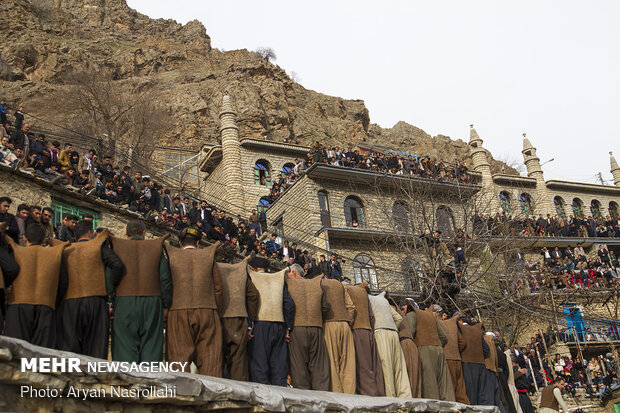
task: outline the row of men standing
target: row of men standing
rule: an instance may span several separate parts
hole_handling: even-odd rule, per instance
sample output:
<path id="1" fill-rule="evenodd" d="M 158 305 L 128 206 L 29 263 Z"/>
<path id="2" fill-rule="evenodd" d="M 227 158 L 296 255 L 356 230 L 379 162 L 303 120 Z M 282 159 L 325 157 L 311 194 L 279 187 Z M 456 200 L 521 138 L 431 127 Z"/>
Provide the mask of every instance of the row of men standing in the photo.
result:
<path id="1" fill-rule="evenodd" d="M 195 229 L 182 230 L 179 238 L 181 249 L 164 245 L 165 237 L 145 241 L 145 228 L 142 221 L 131 221 L 126 228 L 127 239 L 111 237 L 104 231 L 95 236 L 91 223 L 84 221 L 75 226 L 76 244 L 53 242 L 45 246 L 45 231 L 34 224 L 25 235 L 27 246 L 21 247 L 5 237 L 19 270 L 16 276 L 3 278 L 9 288 L 5 334 L 34 343 L 107 359 L 110 316 L 112 314 L 112 360 L 136 362 L 163 360 L 164 321 L 167 327 L 166 348 L 168 361 L 194 362 L 201 374 L 285 386 L 289 374 L 292 387 L 376 396 L 431 398 L 477 404 L 496 404 L 503 411 L 497 376 L 497 353 L 495 344 L 484 335 L 481 325 L 465 325 L 457 318 L 439 320 L 433 311 L 421 311 L 410 298 L 398 304 L 385 293 L 370 295 L 366 285 L 344 285 L 333 279 L 303 279 L 303 270 L 298 264 L 277 273 L 267 273 L 268 261 L 261 257 L 248 258 L 237 264 L 218 264 L 214 258 L 218 244 L 202 249 L 197 249 L 200 236 Z"/>

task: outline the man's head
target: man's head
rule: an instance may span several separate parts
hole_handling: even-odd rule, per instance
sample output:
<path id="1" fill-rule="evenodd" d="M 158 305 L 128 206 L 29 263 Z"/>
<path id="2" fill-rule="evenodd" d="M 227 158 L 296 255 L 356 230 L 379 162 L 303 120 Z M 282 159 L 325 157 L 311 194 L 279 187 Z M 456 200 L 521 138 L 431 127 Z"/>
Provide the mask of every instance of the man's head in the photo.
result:
<path id="1" fill-rule="evenodd" d="M 266 270 L 269 265 L 269 261 L 265 258 L 258 256 L 254 256 L 248 263 L 248 264 L 252 270 L 257 272 L 264 271 Z"/>
<path id="2" fill-rule="evenodd" d="M 19 205 L 18 205 L 16 217 L 18 217 L 24 220 L 27 219 L 30 213 L 30 206 L 24 203 L 23 203 Z"/>
<path id="3" fill-rule="evenodd" d="M 325 255 L 321 254 L 319 258 L 320 260 L 320 262 L 324 262 L 325 260 Z"/>
<path id="4" fill-rule="evenodd" d="M 146 230 L 146 227 L 143 221 L 139 220 L 132 220 L 127 223 L 126 229 L 126 234 L 127 238 L 138 237 L 144 238 Z"/>
<path id="5" fill-rule="evenodd" d="M 27 246 L 42 245 L 45 239 L 45 231 L 41 224 L 35 223 L 37 224 L 32 224 L 27 227 L 24 234 L 24 238 Z"/>
<path id="6" fill-rule="evenodd" d="M 78 217 L 72 214 L 68 213 L 64 215 L 62 220 L 63 226 L 64 224 L 67 228 L 72 229 L 76 224 L 78 220 Z"/>
<path id="7" fill-rule="evenodd" d="M 22 131 L 27 133 L 28 132 L 30 131 L 30 124 L 26 123 L 22 126 Z"/>
<path id="8" fill-rule="evenodd" d="M 270 237 L 271 240 L 274 241 L 276 240 L 277 236 L 275 233 L 272 233 Z"/>
<path id="9" fill-rule="evenodd" d="M 77 222 L 73 230 L 74 232 L 74 236 L 76 240 L 88 240 L 92 239 L 94 235 L 93 232 L 93 222 L 88 220 L 82 220 Z"/>
<path id="10" fill-rule="evenodd" d="M 555 380 L 555 384 L 558 388 L 563 389 L 564 389 L 566 383 L 565 382 L 564 378 L 557 376 Z"/>
<path id="11" fill-rule="evenodd" d="M 64 147 L 64 151 L 71 151 L 72 149 L 72 144 L 70 143 L 65 143 Z"/>
<path id="12" fill-rule="evenodd" d="M 88 213 L 82 213 L 82 220 L 89 221 L 92 223 L 94 219 L 94 216 L 92 214 Z"/>
<path id="13" fill-rule="evenodd" d="M 12 203 L 12 199 L 8 197 L 0 197 L 0 214 L 4 214 L 7 213 Z"/>
<path id="14" fill-rule="evenodd" d="M 291 249 L 296 250 L 297 248 L 297 243 L 293 243 L 291 246 Z"/>
<path id="15" fill-rule="evenodd" d="M 198 230 L 194 228 L 186 228 L 179 232 L 179 240 L 181 247 L 192 246 L 197 248 L 201 236 Z"/>
<path id="16" fill-rule="evenodd" d="M 44 207 L 41 213 L 41 217 L 40 220 L 41 224 L 46 225 L 50 223 L 53 215 L 53 210 L 49 207 Z"/>
<path id="17" fill-rule="evenodd" d="M 200 205 L 201 209 L 206 209 L 207 207 L 207 202 L 205 201 L 201 201 Z"/>
<path id="18" fill-rule="evenodd" d="M 30 215 L 34 220 L 39 221 L 41 216 L 41 207 L 39 206 L 31 206 L 30 209 Z"/>
<path id="19" fill-rule="evenodd" d="M 295 263 L 295 264 L 290 265 L 289 268 L 288 277 L 298 279 L 303 278 L 304 274 L 304 270 L 303 269 L 300 265 Z"/>

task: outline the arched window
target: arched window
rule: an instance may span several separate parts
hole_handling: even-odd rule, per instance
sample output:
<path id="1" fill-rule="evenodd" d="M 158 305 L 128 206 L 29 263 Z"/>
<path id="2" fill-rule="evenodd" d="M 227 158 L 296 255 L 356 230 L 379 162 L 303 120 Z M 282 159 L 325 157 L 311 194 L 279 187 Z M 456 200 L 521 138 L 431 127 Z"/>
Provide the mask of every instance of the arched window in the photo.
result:
<path id="1" fill-rule="evenodd" d="M 416 260 L 412 259 L 407 259 L 401 263 L 401 272 L 402 272 L 405 291 L 409 292 L 416 291 L 420 291 L 422 285 L 421 281 L 423 274 L 423 270 L 420 264 Z"/>
<path id="2" fill-rule="evenodd" d="M 344 209 L 346 224 L 346 226 L 353 227 L 365 227 L 365 221 L 363 205 L 360 199 L 356 197 L 350 196 L 345 199 L 344 204 Z"/>
<path id="3" fill-rule="evenodd" d="M 556 196 L 553 201 L 555 206 L 556 212 L 559 217 L 564 218 L 566 217 L 566 213 L 564 207 L 564 201 L 560 196 Z"/>
<path id="4" fill-rule="evenodd" d="M 263 198 L 260 198 L 257 208 L 257 212 L 259 213 L 264 212 L 270 207 L 270 203 L 268 199 L 265 197 L 261 197 Z"/>
<path id="5" fill-rule="evenodd" d="M 600 218 L 601 216 L 601 203 L 597 200 L 595 199 L 591 201 L 590 209 L 593 218 Z"/>
<path id="6" fill-rule="evenodd" d="M 365 254 L 358 254 L 354 259 L 352 264 L 353 266 L 355 282 L 357 284 L 367 281 L 371 289 L 378 290 L 378 283 L 376 273 L 375 265 L 371 257 Z"/>
<path id="7" fill-rule="evenodd" d="M 522 216 L 523 215 L 529 215 L 533 214 L 533 211 L 531 203 L 531 199 L 530 195 L 526 193 L 522 193 L 519 198 L 519 202 Z"/>
<path id="8" fill-rule="evenodd" d="M 499 193 L 500 206 L 505 214 L 512 214 L 512 211 L 511 196 L 508 192 L 504 191 L 503 191 Z"/>
<path id="9" fill-rule="evenodd" d="M 448 207 L 444 206 L 439 206 L 436 211 L 436 226 L 437 230 L 442 232 L 443 234 L 450 235 L 454 235 L 454 226 L 453 219 L 451 211 Z"/>
<path id="10" fill-rule="evenodd" d="M 578 198 L 574 198 L 572 202 L 572 207 L 573 215 L 576 217 L 583 217 L 583 202 Z"/>
<path id="11" fill-rule="evenodd" d="M 255 184 L 266 186 L 271 186 L 271 177 L 270 175 L 271 167 L 269 162 L 263 159 L 261 159 L 255 162 L 254 169 L 254 176 Z"/>
<path id="12" fill-rule="evenodd" d="M 394 230 L 398 232 L 409 232 L 412 226 L 409 216 L 407 204 L 403 201 L 396 201 L 393 205 L 392 209 Z"/>
<path id="13" fill-rule="evenodd" d="M 616 202 L 612 201 L 609 204 L 608 208 L 609 214 L 611 218 L 616 220 L 619 218 L 619 214 L 618 205 Z"/>
<path id="14" fill-rule="evenodd" d="M 331 227 L 331 221 L 329 207 L 328 196 L 325 191 L 318 191 L 318 198 L 320 211 L 321 223 L 323 227 Z"/>
<path id="15" fill-rule="evenodd" d="M 284 175 L 288 175 L 292 174 L 295 166 L 293 163 L 287 163 L 283 165 L 282 170 L 282 174 Z"/>

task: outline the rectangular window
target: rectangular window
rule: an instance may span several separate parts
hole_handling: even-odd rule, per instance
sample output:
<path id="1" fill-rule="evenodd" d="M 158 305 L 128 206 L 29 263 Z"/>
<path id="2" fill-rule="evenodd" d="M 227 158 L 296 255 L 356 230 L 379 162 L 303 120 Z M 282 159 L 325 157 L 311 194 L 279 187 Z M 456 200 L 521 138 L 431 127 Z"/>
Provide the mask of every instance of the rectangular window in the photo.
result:
<path id="1" fill-rule="evenodd" d="M 185 153 L 168 151 L 164 154 L 164 175 L 172 180 L 196 184 L 199 182 L 198 171 L 196 159 L 196 155 Z"/>
<path id="2" fill-rule="evenodd" d="M 89 213 L 94 217 L 93 222 L 93 229 L 99 228 L 100 224 L 100 213 L 94 211 L 86 208 L 76 206 L 54 198 L 53 197 L 51 207 L 53 211 L 53 220 L 54 228 L 62 223 L 62 217 L 66 214 L 72 214 L 77 216 L 81 219 L 84 213 Z"/>

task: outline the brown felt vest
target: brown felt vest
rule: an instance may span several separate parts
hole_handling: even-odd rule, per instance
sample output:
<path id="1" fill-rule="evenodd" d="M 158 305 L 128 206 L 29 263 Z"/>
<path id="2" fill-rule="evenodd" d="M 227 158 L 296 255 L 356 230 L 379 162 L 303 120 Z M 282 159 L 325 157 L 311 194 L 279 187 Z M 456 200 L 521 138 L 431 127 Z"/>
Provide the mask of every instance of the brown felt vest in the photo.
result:
<path id="1" fill-rule="evenodd" d="M 539 407 L 540 408 L 546 407 L 554 410 L 559 412 L 559 404 L 553 393 L 553 391 L 556 387 L 555 383 L 554 385 L 548 386 L 543 389 L 541 393 L 541 401 Z"/>
<path id="2" fill-rule="evenodd" d="M 402 339 L 409 339 L 413 340 L 413 336 L 411 328 L 406 318 L 398 308 L 394 309 L 404 318 L 398 327 L 399 338 Z"/>
<path id="3" fill-rule="evenodd" d="M 222 318 L 233 318 L 240 317 L 244 318 L 248 316 L 246 305 L 247 267 L 249 257 L 236 264 L 216 263 L 219 268 L 223 284 L 223 303 Z"/>
<path id="4" fill-rule="evenodd" d="M 259 308 L 257 321 L 261 321 L 284 322 L 283 309 L 283 298 L 284 278 L 288 270 L 287 269 L 274 273 L 260 273 L 249 270 L 249 274 L 252 281 L 259 293 Z"/>
<path id="5" fill-rule="evenodd" d="M 10 237 L 6 237 L 8 244 L 12 247 L 15 259 L 20 269 L 9 293 L 7 301 L 8 305 L 21 304 L 42 305 L 55 308 L 55 304 L 61 267 L 62 255 L 63 251 L 69 244 L 68 242 L 52 247 L 34 246 L 24 247 L 14 243 Z"/>
<path id="6" fill-rule="evenodd" d="M 166 251 L 168 256 L 171 273 L 173 289 L 173 296 L 170 310 L 187 309 L 196 309 L 200 308 L 211 309 L 218 309 L 215 298 L 214 281 L 213 277 L 214 271 L 220 271 L 215 264 L 215 253 L 220 243 L 218 243 L 203 249 L 183 249 L 166 246 Z"/>
<path id="7" fill-rule="evenodd" d="M 101 256 L 101 246 L 105 242 L 109 235 L 108 231 L 104 230 L 93 239 L 85 242 L 77 242 L 70 245 L 64 250 L 63 255 L 68 275 L 68 287 L 64 299 L 68 299 L 81 298 L 95 296 L 106 296 L 105 268 Z"/>
<path id="8" fill-rule="evenodd" d="M 4 290 L 5 288 L 4 277 L 1 267 L 0 269 L 0 290 Z"/>
<path id="9" fill-rule="evenodd" d="M 438 320 L 441 326 L 444 330 L 446 334 L 448 342 L 444 348 L 444 353 L 447 360 L 461 360 L 461 357 L 458 344 L 458 332 L 457 319 L 453 317 L 447 320 Z"/>
<path id="10" fill-rule="evenodd" d="M 321 285 L 321 278 L 317 277 L 312 279 L 297 279 L 287 278 L 286 283 L 290 294 L 295 304 L 296 309 L 295 314 L 294 327 L 322 327 L 322 313 L 321 304 L 323 292 Z"/>
<path id="11" fill-rule="evenodd" d="M 372 330 L 369 313 L 369 302 L 368 295 L 364 287 L 360 286 L 345 285 L 345 289 L 349 294 L 356 308 L 356 316 L 353 324 L 352 329 L 361 329 Z"/>
<path id="12" fill-rule="evenodd" d="M 415 338 L 414 340 L 417 346 L 441 346 L 441 341 L 438 334 L 436 320 L 431 311 L 423 311 L 418 309 L 414 309 L 417 319 L 417 324 Z"/>
<path id="13" fill-rule="evenodd" d="M 461 332 L 466 342 L 466 348 L 461 354 L 461 359 L 463 363 L 469 363 L 484 364 L 485 360 L 482 348 L 482 342 L 483 336 L 481 327 L 481 323 L 473 326 L 469 325 L 461 325 Z"/>
<path id="14" fill-rule="evenodd" d="M 111 238 L 114 251 L 119 257 L 125 266 L 126 273 L 116 290 L 116 296 L 161 296 L 159 276 L 159 269 L 164 240 L 170 235 L 167 234 L 159 238 L 151 240 L 129 240 L 113 237 Z"/>
<path id="15" fill-rule="evenodd" d="M 487 343 L 490 349 L 488 356 L 484 359 L 485 366 L 487 369 L 497 373 L 497 350 L 494 342 L 491 336 L 485 335 L 484 339 Z"/>
<path id="16" fill-rule="evenodd" d="M 332 321 L 342 321 L 349 322 L 348 313 L 345 304 L 344 294 L 345 292 L 343 285 L 336 280 L 330 279 L 324 279 L 322 283 L 323 289 L 326 294 L 326 298 L 331 308 L 323 320 L 327 322 Z"/>

